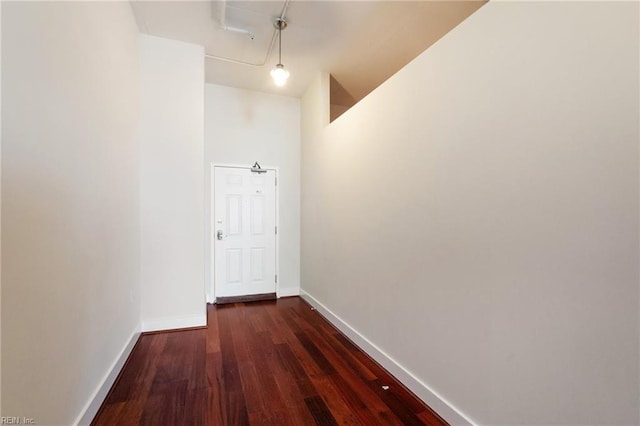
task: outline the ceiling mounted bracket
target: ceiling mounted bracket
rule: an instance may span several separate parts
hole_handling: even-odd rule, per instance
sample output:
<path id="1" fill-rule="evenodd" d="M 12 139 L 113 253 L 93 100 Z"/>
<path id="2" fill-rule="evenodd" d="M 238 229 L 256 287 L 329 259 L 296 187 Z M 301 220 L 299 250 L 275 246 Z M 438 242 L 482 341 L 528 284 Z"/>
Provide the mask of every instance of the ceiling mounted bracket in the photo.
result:
<path id="1" fill-rule="evenodd" d="M 288 24 L 284 18 L 285 17 L 279 17 L 274 20 L 274 27 L 278 30 L 284 30 L 287 26 Z"/>

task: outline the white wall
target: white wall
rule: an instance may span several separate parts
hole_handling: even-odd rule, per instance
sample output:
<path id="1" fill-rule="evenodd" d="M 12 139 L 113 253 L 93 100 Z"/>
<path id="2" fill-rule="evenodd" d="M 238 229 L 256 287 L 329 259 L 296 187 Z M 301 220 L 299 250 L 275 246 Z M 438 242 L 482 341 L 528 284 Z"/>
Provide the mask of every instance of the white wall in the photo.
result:
<path id="1" fill-rule="evenodd" d="M 638 3 L 580 2 L 490 2 L 329 126 L 322 128 L 318 110 L 326 111 L 320 78 L 302 99 L 302 288 L 415 377 L 413 389 L 424 396 L 419 380 L 477 423 L 496 425 L 533 424 L 639 424 L 638 228 L 639 58 Z"/>
<path id="2" fill-rule="evenodd" d="M 0 313 L 0 415 L 2 412 L 2 397 L 1 393 L 2 387 L 2 360 L 1 362 L 2 348 L 1 344 L 2 340 L 2 336 L 1 315 Z M 1 105 L 2 93 L 1 89 L 2 85 L 1 83 L 2 77 L 2 54 L 1 41 L 2 35 L 0 29 L 0 129 L 2 129 L 2 120 Z M 1 191 L 2 183 L 1 162 L 2 140 L 2 133 L 0 130 L 0 242 L 1 240 L 1 222 L 2 189 Z M 2 278 L 1 267 L 2 263 L 1 248 L 1 242 L 0 245 L 0 308 L 1 304 L 2 284 L 1 286 Z M 2 21 L 2 6 L 0 3 L 0 26 Z"/>
<path id="3" fill-rule="evenodd" d="M 206 309 L 204 279 L 204 187 L 203 183 L 204 81 L 204 47 L 141 34 L 140 38 L 142 103 L 140 131 L 141 151 L 140 189 L 141 199 L 140 211 L 141 231 L 141 311 L 143 331 L 206 325 Z"/>
<path id="4" fill-rule="evenodd" d="M 24 416 L 34 418 L 38 424 L 71 424 L 78 418 L 127 343 L 139 328 L 139 219 L 137 126 L 139 110 L 138 54 L 138 30 L 127 2 L 96 3 L 92 2 L 2 2 L 2 389 L 2 416 Z"/>
<path id="5" fill-rule="evenodd" d="M 279 262 L 278 293 L 282 296 L 299 294 L 300 266 L 300 99 L 274 95 L 216 85 L 206 84 L 205 129 L 205 173 L 206 215 L 205 234 L 209 236 L 206 248 L 207 265 L 206 278 L 209 292 L 208 300 L 212 301 L 211 274 L 211 199 L 210 176 L 211 164 L 222 165 L 246 165 L 250 167 L 256 160 L 264 167 L 278 167 L 279 215 Z"/>

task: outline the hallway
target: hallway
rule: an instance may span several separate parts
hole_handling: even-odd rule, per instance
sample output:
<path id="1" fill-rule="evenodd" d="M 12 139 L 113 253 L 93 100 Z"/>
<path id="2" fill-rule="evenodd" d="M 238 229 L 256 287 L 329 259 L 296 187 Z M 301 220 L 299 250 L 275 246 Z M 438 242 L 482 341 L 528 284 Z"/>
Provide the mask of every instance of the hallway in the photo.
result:
<path id="1" fill-rule="evenodd" d="M 446 424 L 426 406 L 407 391 L 384 370 L 357 348 L 299 297 L 269 301 L 216 306 L 208 305 L 208 328 L 141 335 L 129 360 L 94 421 L 93 425 L 128 424 L 170 425 L 187 424 L 229 425 L 262 424 L 293 425 L 332 425 L 417 424 L 440 425 Z"/>

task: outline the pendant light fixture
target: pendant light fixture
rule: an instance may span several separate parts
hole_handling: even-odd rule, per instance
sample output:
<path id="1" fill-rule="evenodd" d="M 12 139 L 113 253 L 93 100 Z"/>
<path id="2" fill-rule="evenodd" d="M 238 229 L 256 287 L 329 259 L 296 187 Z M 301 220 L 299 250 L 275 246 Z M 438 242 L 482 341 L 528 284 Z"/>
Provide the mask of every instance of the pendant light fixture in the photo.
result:
<path id="1" fill-rule="evenodd" d="M 275 28 L 278 30 L 279 50 L 279 58 L 278 63 L 275 68 L 271 70 L 270 74 L 274 81 L 277 86 L 284 86 L 290 74 L 284 67 L 281 60 L 282 41 L 281 38 L 282 30 L 287 27 L 287 23 L 283 17 L 275 19 L 274 24 Z"/>

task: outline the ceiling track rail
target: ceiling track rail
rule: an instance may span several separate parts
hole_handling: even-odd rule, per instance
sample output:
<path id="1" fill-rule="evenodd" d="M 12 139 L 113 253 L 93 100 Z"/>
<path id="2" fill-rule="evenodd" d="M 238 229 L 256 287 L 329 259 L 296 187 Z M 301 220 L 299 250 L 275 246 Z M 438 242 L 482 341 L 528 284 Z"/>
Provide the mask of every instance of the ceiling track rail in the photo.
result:
<path id="1" fill-rule="evenodd" d="M 267 64 L 272 53 L 278 33 L 278 29 L 274 29 L 271 40 L 263 61 L 259 63 L 254 63 L 221 56 L 204 53 L 205 59 L 218 60 L 242 65 L 257 67 L 261 67 Z M 281 12 L 279 18 L 284 20 L 286 13 L 290 3 L 290 0 L 285 0 L 285 3 Z M 223 29 L 238 32 L 235 28 L 228 27 L 224 26 L 225 23 L 223 19 Z M 252 34 L 247 31 L 246 34 Z M 225 6 L 226 8 L 226 1 Z"/>

